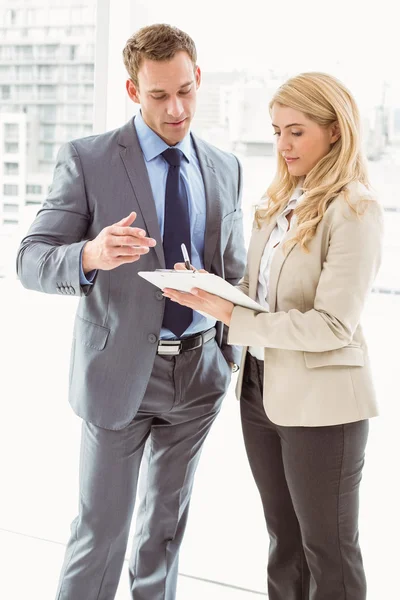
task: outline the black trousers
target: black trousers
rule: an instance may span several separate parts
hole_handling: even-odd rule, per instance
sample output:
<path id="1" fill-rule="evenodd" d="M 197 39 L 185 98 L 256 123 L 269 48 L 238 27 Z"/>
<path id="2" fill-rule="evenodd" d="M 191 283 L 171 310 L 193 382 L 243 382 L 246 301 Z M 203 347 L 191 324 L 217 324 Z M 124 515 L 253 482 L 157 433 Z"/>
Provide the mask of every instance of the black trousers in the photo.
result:
<path id="1" fill-rule="evenodd" d="M 270 541 L 268 565 L 268 600 L 366 600 L 366 583 L 358 537 L 359 491 L 369 424 L 367 420 L 340 425 L 319 427 L 285 427 L 274 424 L 267 418 L 262 401 L 263 377 L 263 362 L 247 354 L 241 400 L 241 416 L 245 445 L 251 469 L 261 497 Z"/>

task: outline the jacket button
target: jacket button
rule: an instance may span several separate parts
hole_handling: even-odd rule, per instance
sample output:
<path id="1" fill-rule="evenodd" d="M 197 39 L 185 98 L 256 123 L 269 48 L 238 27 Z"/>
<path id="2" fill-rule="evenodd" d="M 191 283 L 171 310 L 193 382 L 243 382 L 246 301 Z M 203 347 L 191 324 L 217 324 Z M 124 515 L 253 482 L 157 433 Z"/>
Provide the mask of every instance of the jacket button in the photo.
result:
<path id="1" fill-rule="evenodd" d="M 161 300 L 160 301 L 164 299 L 163 293 L 159 290 L 157 291 L 156 291 L 155 295 L 157 300 Z"/>
<path id="2" fill-rule="evenodd" d="M 149 334 L 148 337 L 148 341 L 151 343 L 155 343 L 157 340 L 157 336 L 156 336 L 153 334 Z"/>

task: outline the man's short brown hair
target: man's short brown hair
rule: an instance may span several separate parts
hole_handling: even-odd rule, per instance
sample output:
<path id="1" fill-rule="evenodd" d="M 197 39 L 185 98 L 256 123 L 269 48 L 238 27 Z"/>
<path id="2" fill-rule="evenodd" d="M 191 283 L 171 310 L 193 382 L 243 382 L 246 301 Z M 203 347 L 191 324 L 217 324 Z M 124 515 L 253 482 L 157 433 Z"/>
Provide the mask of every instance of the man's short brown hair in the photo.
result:
<path id="1" fill-rule="evenodd" d="M 138 88 L 138 71 L 144 59 L 148 59 L 156 61 L 167 61 L 172 59 L 178 51 L 183 51 L 187 52 L 195 68 L 197 60 L 197 52 L 194 42 L 190 36 L 176 27 L 165 24 L 154 24 L 142 28 L 129 38 L 123 50 L 123 56 L 124 64 L 131 80 Z"/>

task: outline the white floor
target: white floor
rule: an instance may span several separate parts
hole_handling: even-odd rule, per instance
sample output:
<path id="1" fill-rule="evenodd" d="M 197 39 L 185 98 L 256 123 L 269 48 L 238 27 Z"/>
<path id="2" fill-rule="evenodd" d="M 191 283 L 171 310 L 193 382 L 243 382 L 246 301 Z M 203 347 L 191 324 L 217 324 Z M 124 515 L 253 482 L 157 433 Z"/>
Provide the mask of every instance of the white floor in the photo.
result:
<path id="1" fill-rule="evenodd" d="M 54 598 L 57 585 L 58 574 L 63 558 L 64 548 L 62 544 L 36 538 L 26 537 L 22 535 L 0 530 L 0 554 L 3 565 L 6 560 L 7 568 L 1 573 L 1 597 L 5 600 L 21 600 L 27 598 L 46 600 Z M 183 600 L 243 600 L 254 600 L 268 596 L 244 591 L 226 585 L 203 581 L 189 576 L 179 576 L 178 599 Z M 128 585 L 127 561 L 126 560 L 117 595 L 115 600 L 130 600 Z"/>
<path id="2" fill-rule="evenodd" d="M 42 295 L 24 290 L 16 280 L 0 280 L 1 370 L 1 420 L 0 441 L 1 473 L 0 517 L 0 595 L 6 600 L 53 600 L 70 524 L 76 513 L 80 422 L 69 407 L 66 397 L 70 338 L 76 299 Z M 221 413 L 205 445 L 194 488 L 190 519 L 181 555 L 178 600 L 254 600 L 265 596 L 265 571 L 268 543 L 258 496 L 248 467 L 241 436 L 237 402 L 233 395 L 233 382 Z M 368 336 L 382 415 L 372 421 L 362 488 L 360 528 L 369 588 L 368 600 L 394 600 L 399 597 L 398 572 L 400 531 L 398 482 L 399 466 L 399 384 L 400 296 L 373 294 L 362 319 Z M 129 600 L 127 575 L 124 571 L 117 599 Z"/>

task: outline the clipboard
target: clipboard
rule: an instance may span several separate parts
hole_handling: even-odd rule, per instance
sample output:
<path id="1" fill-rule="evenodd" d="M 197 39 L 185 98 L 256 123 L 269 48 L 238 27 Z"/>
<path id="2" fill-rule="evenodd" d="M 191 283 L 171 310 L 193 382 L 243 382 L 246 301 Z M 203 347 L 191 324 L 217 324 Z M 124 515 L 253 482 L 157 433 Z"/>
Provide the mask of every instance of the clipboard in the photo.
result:
<path id="1" fill-rule="evenodd" d="M 236 305 L 251 309 L 260 312 L 269 312 L 266 308 L 250 298 L 240 290 L 223 279 L 216 275 L 208 273 L 199 273 L 199 272 L 168 269 L 162 269 L 153 271 L 139 271 L 137 274 L 160 289 L 169 288 L 184 292 L 189 292 L 194 287 L 198 288 L 227 300 Z"/>

